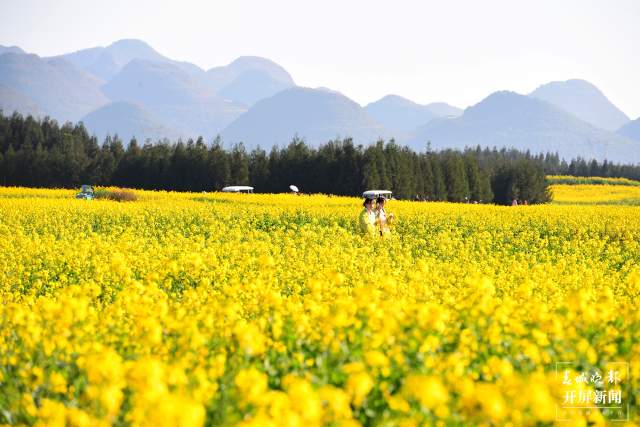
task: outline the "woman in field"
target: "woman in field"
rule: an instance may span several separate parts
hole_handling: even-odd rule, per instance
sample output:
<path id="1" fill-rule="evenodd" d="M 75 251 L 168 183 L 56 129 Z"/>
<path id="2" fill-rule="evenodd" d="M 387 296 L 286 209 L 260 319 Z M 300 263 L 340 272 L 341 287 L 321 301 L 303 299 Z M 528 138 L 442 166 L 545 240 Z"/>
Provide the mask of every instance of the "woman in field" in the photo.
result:
<path id="1" fill-rule="evenodd" d="M 369 198 L 366 198 L 363 203 L 363 209 L 359 216 L 359 221 L 360 229 L 361 233 L 365 236 L 374 236 L 376 232 L 376 214 L 373 208 L 373 199 Z"/>
<path id="2" fill-rule="evenodd" d="M 376 200 L 376 207 L 375 211 L 376 217 L 376 224 L 378 228 L 380 235 L 383 236 L 390 233 L 389 223 L 393 221 L 393 214 L 389 214 L 388 217 L 384 207 L 386 199 L 382 197 L 378 197 Z"/>

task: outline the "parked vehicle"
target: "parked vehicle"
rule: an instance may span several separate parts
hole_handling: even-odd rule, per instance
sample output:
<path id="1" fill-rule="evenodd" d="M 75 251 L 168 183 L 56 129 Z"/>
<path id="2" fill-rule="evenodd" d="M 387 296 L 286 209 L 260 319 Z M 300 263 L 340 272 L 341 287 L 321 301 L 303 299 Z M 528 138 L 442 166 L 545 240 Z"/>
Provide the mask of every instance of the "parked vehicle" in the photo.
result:
<path id="1" fill-rule="evenodd" d="M 222 192 L 239 193 L 253 193 L 254 187 L 248 186 L 227 186 L 222 189 Z"/>
<path id="2" fill-rule="evenodd" d="M 367 198 L 375 199 L 378 197 L 382 197 L 388 200 L 392 199 L 393 198 L 392 193 L 392 191 L 386 190 L 368 190 L 364 192 L 363 191 L 362 197 Z"/>
<path id="3" fill-rule="evenodd" d="M 76 194 L 75 198 L 77 199 L 88 200 L 93 200 L 94 198 L 94 190 L 93 186 L 89 185 L 82 185 L 81 188 L 80 192 Z"/>

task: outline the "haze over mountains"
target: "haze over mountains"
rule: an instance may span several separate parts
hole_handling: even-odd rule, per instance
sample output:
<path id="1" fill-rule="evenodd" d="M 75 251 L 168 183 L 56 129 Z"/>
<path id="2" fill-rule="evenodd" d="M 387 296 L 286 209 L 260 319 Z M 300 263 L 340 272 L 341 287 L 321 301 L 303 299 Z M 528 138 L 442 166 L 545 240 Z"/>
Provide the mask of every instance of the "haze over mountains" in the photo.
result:
<path id="1" fill-rule="evenodd" d="M 253 56 L 245 56 L 238 58 L 226 66 L 213 68 L 207 71 L 207 81 L 210 89 L 217 92 L 221 96 L 250 106 L 260 100 L 276 94 L 285 89 L 296 86 L 290 74 L 281 66 L 267 59 Z"/>
<path id="2" fill-rule="evenodd" d="M 0 55 L 6 53 L 17 53 L 22 54 L 20 53 L 25 53 L 22 49 L 16 46 L 0 46 Z"/>
<path id="3" fill-rule="evenodd" d="M 69 63 L 61 59 L 55 59 L 45 60 L 35 55 L 15 53 L 0 54 L 0 84 L 20 94 L 22 98 L 13 101 L 26 103 L 24 111 L 28 111 L 27 105 L 34 104 L 44 113 L 60 121 L 70 120 L 75 121 L 79 120 L 85 115 L 110 101 L 100 88 L 102 81 Z M 0 104 L 4 108 L 5 99 L 1 99 Z M 17 111 L 23 111 L 22 107 Z"/>
<path id="4" fill-rule="evenodd" d="M 629 121 L 629 117 L 608 100 L 604 94 L 594 85 L 584 80 L 576 79 L 573 79 L 562 82 L 558 81 L 548 83 L 539 87 L 529 95 L 541 99 L 553 104 L 583 120 L 596 126 L 606 130 L 615 131 Z"/>
<path id="5" fill-rule="evenodd" d="M 289 73 L 281 66 L 265 58 L 247 56 L 239 58 L 227 65 L 204 70 L 193 64 L 167 58 L 141 40 L 120 40 L 106 47 L 96 47 L 48 58 L 26 53 L 18 47 L 0 47 L 0 107 L 6 116 L 14 111 L 39 116 L 47 115 L 59 121 L 83 121 L 88 130 L 101 139 L 108 134 L 116 134 L 126 140 L 134 136 L 139 140 L 168 138 L 172 140 L 202 135 L 209 142 L 219 133 L 227 145 L 242 141 L 249 149 L 258 146 L 268 149 L 275 144 L 286 145 L 295 134 L 314 146 L 338 137 L 352 137 L 357 144 L 367 145 L 381 138 L 395 138 L 397 142 L 422 151 L 429 142 L 432 148 L 461 148 L 478 145 L 558 152 L 563 157 L 605 158 L 623 162 L 640 162 L 640 119 L 631 122 L 594 84 L 578 79 L 544 84 L 527 96 L 509 92 L 497 92 L 463 111 L 444 102 L 422 105 L 397 95 L 389 95 L 363 107 L 342 94 L 327 88 L 310 89 L 297 86 Z"/>
<path id="6" fill-rule="evenodd" d="M 264 148 L 276 145 L 283 146 L 288 144 L 294 134 L 304 138 L 308 143 L 315 146 L 335 138 L 351 137 L 356 141 L 375 141 L 381 138 L 387 139 L 392 137 L 392 134 L 368 115 L 359 104 L 336 92 L 300 87 L 293 87 L 256 103 L 253 107 L 222 131 L 221 137 L 226 141 L 242 141 L 249 149 L 260 145 Z"/>
<path id="7" fill-rule="evenodd" d="M 479 103 L 466 109 L 459 118 L 432 121 L 417 130 L 409 139 L 408 144 L 416 149 L 421 149 L 424 142 L 429 140 L 433 149 L 452 148 L 462 149 L 466 146 L 509 146 L 525 151 L 529 149 L 536 152 L 558 152 L 562 158 L 574 158 L 577 153 L 586 158 L 607 159 L 625 163 L 631 158 L 640 158 L 640 145 L 623 137 L 595 127 L 571 114 L 545 101 L 511 92 L 503 91 L 492 94 Z"/>
<path id="8" fill-rule="evenodd" d="M 370 116 L 389 129 L 402 132 L 409 132 L 424 124 L 436 118 L 445 117 L 454 117 L 462 114 L 462 110 L 444 103 L 433 103 L 426 105 L 421 105 L 402 97 L 395 95 L 387 95 L 381 99 L 365 106 L 365 110 Z"/>
<path id="9" fill-rule="evenodd" d="M 198 134 L 209 136 L 214 135 L 246 110 L 246 106 L 238 102 L 223 99 L 207 86 L 204 72 L 200 75 L 186 71 L 181 67 L 171 62 L 134 59 L 129 63 L 107 83 L 102 86 L 103 91 L 112 101 L 122 101 L 137 104 L 155 115 L 165 126 L 175 129 L 177 133 L 187 136 L 194 136 Z"/>
<path id="10" fill-rule="evenodd" d="M 85 126 L 102 141 L 110 134 L 114 134 L 114 129 L 118 129 L 118 135 L 142 135 L 152 140 L 159 140 L 165 138 L 172 140 L 178 139 L 181 135 L 174 130 L 166 127 L 163 122 L 138 104 L 122 101 L 110 103 L 85 116 L 83 119 Z"/>
<path id="11" fill-rule="evenodd" d="M 35 116 L 42 116 L 43 114 L 34 101 L 25 95 L 7 86 L 0 84 L 0 109 L 9 114 L 14 111 L 18 111 L 25 115 L 29 114 Z"/>
<path id="12" fill-rule="evenodd" d="M 636 141 L 640 142 L 640 118 L 629 122 L 620 128 L 617 133 L 621 135 Z"/>
<path id="13" fill-rule="evenodd" d="M 67 54 L 57 56 L 52 58 L 64 59 L 69 62 L 104 81 L 110 80 L 130 62 L 133 60 L 144 60 L 164 62 L 174 62 L 158 53 L 145 43 L 138 40 L 120 40 L 107 47 L 96 47 L 82 50 Z"/>

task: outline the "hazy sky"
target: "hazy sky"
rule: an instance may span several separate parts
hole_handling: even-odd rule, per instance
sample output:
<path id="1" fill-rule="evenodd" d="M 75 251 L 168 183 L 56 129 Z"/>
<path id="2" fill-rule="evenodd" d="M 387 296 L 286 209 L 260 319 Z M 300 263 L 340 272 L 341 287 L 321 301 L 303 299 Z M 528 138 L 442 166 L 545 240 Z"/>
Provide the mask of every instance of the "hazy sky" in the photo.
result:
<path id="1" fill-rule="evenodd" d="M 421 103 L 444 101 L 462 107 L 476 103 L 493 91 L 504 89 L 526 94 L 547 81 L 583 78 L 597 85 L 612 102 L 633 118 L 640 116 L 640 0 L 506 0 L 368 1 L 326 0 L 313 2 L 301 0 L 154 1 L 24 0 L 0 0 L 0 45 L 17 45 L 30 52 L 45 56 L 69 52 L 92 46 L 104 46 L 123 38 L 138 38 L 144 40 L 161 53 L 174 59 L 190 61 L 206 69 L 228 63 L 240 55 L 256 55 L 270 58 L 285 67 L 292 75 L 297 84 L 310 87 L 325 86 L 342 92 L 363 105 L 393 92 Z"/>

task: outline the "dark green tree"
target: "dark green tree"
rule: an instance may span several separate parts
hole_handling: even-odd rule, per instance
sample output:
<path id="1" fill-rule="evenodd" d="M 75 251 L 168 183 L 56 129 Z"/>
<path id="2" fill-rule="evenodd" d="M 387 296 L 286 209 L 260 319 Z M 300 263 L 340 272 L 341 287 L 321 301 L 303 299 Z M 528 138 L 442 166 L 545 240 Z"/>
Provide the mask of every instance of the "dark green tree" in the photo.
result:
<path id="1" fill-rule="evenodd" d="M 249 182 L 255 187 L 256 191 L 262 192 L 268 188 L 270 176 L 269 161 L 266 152 L 258 146 L 251 153 L 249 159 Z"/>
<path id="2" fill-rule="evenodd" d="M 469 197 L 469 189 L 464 162 L 460 153 L 449 151 L 444 154 L 443 168 L 448 201 L 457 202 L 461 202 L 468 201 Z"/>
<path id="3" fill-rule="evenodd" d="M 249 185 L 249 164 L 247 155 L 243 144 L 239 143 L 234 145 L 231 152 L 230 161 L 230 174 L 233 185 Z"/>
<path id="4" fill-rule="evenodd" d="M 209 179 L 210 177 L 209 187 L 211 190 L 218 191 L 225 186 L 230 185 L 231 179 L 229 156 L 222 146 L 222 141 L 218 135 L 209 149 Z"/>

